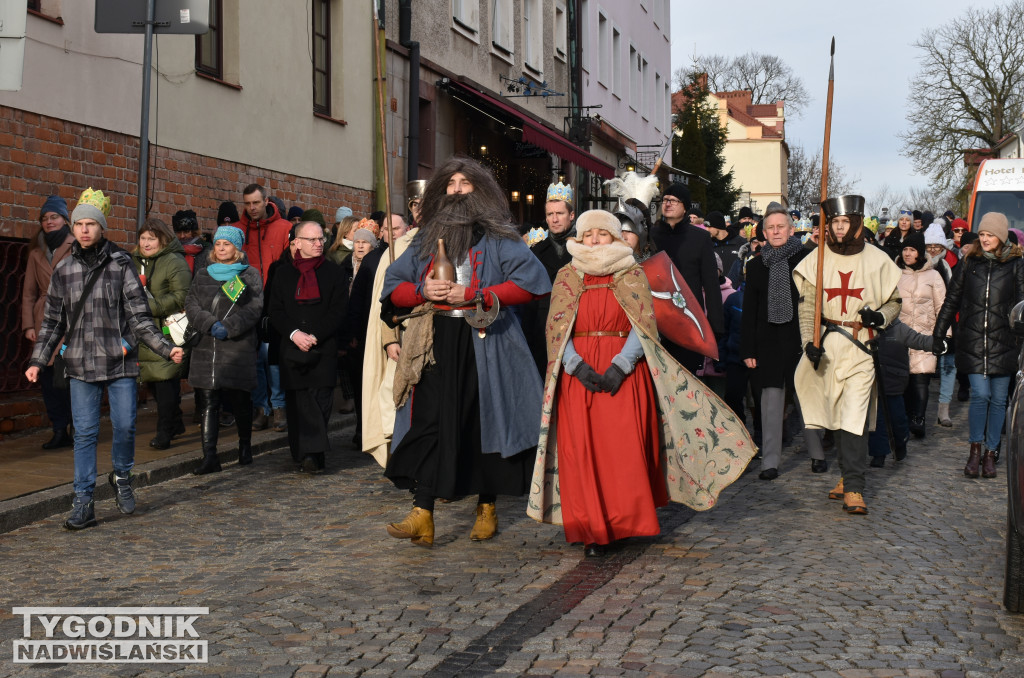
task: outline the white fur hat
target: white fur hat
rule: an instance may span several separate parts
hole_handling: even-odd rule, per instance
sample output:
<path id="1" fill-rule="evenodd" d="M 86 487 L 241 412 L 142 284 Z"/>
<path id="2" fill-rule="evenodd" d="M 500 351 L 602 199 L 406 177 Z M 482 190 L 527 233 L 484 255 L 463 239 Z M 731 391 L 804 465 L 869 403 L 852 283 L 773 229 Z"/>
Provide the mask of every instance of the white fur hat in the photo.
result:
<path id="1" fill-rule="evenodd" d="M 622 236 L 621 224 L 616 216 L 610 212 L 603 210 L 588 210 L 579 215 L 575 225 L 577 242 L 582 242 L 584 236 L 587 231 L 595 229 L 601 229 L 611 233 L 615 240 L 623 241 Z"/>
<path id="2" fill-rule="evenodd" d="M 947 237 L 941 225 L 934 222 L 925 230 L 924 235 L 925 245 L 937 244 L 947 248 Z"/>

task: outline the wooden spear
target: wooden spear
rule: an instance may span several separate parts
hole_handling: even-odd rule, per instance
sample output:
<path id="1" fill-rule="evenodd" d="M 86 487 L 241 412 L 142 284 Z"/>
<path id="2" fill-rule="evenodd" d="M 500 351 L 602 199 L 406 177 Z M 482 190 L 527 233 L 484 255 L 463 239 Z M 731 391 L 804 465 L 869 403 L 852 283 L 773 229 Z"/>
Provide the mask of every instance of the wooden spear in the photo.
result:
<path id="1" fill-rule="evenodd" d="M 828 86 L 823 150 L 823 162 L 821 176 L 821 199 L 822 207 L 819 213 L 819 226 L 815 296 L 813 343 L 815 347 L 821 347 L 821 320 L 823 300 L 823 280 L 824 252 L 827 236 L 827 227 L 823 204 L 828 196 L 828 175 L 830 134 L 834 86 L 834 64 L 835 40 L 834 35 L 831 42 L 829 82 Z"/>
<path id="2" fill-rule="evenodd" d="M 391 222 L 390 177 L 385 118 L 384 99 L 385 92 L 383 82 L 381 45 L 377 18 L 375 11 L 372 20 L 375 49 L 375 60 L 377 87 L 378 115 L 381 138 L 382 165 L 384 176 L 385 210 L 385 217 L 389 238 L 389 245 L 388 250 L 390 263 L 394 263 L 394 246 L 395 240 Z"/>

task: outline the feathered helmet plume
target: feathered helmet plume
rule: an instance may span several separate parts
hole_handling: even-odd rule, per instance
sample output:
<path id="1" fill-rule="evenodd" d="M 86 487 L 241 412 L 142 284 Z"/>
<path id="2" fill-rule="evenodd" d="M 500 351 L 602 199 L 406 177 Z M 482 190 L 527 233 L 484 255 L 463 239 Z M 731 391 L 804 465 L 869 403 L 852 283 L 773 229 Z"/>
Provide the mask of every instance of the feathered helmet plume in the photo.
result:
<path id="1" fill-rule="evenodd" d="M 640 201 L 647 207 L 659 193 L 658 178 L 653 174 L 643 178 L 634 172 L 625 172 L 621 177 L 616 177 L 605 181 L 604 185 L 611 197 L 619 198 L 622 203 L 628 199 L 634 198 Z"/>

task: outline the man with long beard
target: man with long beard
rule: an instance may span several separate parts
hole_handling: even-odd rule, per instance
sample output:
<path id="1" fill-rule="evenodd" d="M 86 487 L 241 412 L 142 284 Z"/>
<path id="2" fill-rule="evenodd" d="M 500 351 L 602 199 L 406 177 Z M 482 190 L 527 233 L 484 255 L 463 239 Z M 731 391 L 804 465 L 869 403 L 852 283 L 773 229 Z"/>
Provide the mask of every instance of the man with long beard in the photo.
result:
<path id="1" fill-rule="evenodd" d="M 470 158 L 456 156 L 440 168 L 425 189 L 421 209 L 420 230 L 406 251 L 387 269 L 382 296 L 382 318 L 393 325 L 397 316 L 419 311 L 424 313 L 410 319 L 403 341 L 394 385 L 396 414 L 392 453 L 384 472 L 399 488 L 415 488 L 414 507 L 403 521 L 387 525 L 389 535 L 431 547 L 434 535 L 433 511 L 435 499 L 477 494 L 476 522 L 469 537 L 475 541 L 490 539 L 497 532 L 496 495 L 523 495 L 528 485 L 540 422 L 542 386 L 524 335 L 509 307 L 549 294 L 552 286 L 543 266 L 525 245 L 512 221 L 505 195 L 488 170 Z M 489 306 L 494 293 L 501 306 L 494 323 L 481 330 L 472 329 L 464 318 L 479 293 Z M 434 275 L 440 240 L 456 273 L 454 282 Z"/>

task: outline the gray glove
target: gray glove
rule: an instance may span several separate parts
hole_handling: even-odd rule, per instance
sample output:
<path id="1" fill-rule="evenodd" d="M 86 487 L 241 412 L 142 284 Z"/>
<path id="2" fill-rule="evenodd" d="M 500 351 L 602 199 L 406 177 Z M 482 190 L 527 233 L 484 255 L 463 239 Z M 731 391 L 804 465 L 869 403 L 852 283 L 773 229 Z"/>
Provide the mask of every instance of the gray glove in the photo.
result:
<path id="1" fill-rule="evenodd" d="M 581 362 L 579 366 L 573 374 L 589 391 L 596 393 L 605 391 L 601 382 L 602 378 L 590 365 L 585 362 Z"/>

